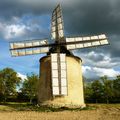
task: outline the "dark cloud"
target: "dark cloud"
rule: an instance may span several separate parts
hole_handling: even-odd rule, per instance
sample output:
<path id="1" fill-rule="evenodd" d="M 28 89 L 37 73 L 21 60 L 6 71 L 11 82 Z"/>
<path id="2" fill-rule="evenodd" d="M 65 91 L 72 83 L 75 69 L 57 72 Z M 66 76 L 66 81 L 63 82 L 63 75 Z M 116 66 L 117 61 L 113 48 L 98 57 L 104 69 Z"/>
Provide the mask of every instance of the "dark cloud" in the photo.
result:
<path id="1" fill-rule="evenodd" d="M 18 1 L 14 0 L 3 0 L 5 1 L 0 1 L 0 19 L 4 19 L 4 20 L 8 21 L 12 20 L 13 16 L 20 17 L 27 14 L 40 15 L 44 15 L 46 14 L 51 15 L 51 12 L 57 3 L 61 2 L 63 7 L 64 18 L 65 28 L 66 33 L 70 34 L 97 34 L 101 33 L 114 34 L 119 34 L 120 24 L 120 12 L 119 14 L 120 9 L 119 4 L 120 6 L 120 1 L 118 0 L 102 0 L 98 1 L 94 0 L 78 0 L 74 1 L 70 0 L 62 1 L 64 0 L 53 0 L 50 2 L 49 2 L 46 0 L 42 1 L 36 0 L 22 0 Z"/>
<path id="2" fill-rule="evenodd" d="M 71 34 L 75 33 L 76 34 L 97 34 L 101 33 L 114 34 L 119 34 L 120 24 L 120 12 L 119 14 L 120 8 L 118 8 L 119 0 L 111 1 L 113 0 L 104 0 L 98 1 L 94 0 L 86 1 L 88 0 L 83 0 L 79 2 L 80 3 L 76 5 L 71 8 L 70 7 L 66 10 L 65 11 L 66 16 L 65 17 L 65 22 L 66 30 L 68 30 Z"/>
<path id="3" fill-rule="evenodd" d="M 50 28 L 49 29 L 50 19 L 51 15 L 54 8 L 58 3 L 62 3 L 64 22 L 66 36 L 91 35 L 106 33 L 108 37 L 110 44 L 109 46 L 87 49 L 79 50 L 77 51 L 81 57 L 83 57 L 84 61 L 88 59 L 86 63 L 91 63 L 89 64 L 96 63 L 102 61 L 104 61 L 105 56 L 109 55 L 110 60 L 106 66 L 102 65 L 93 64 L 93 66 L 95 65 L 98 67 L 103 67 L 108 68 L 116 66 L 120 66 L 119 59 L 120 61 L 120 46 L 119 48 L 120 42 L 120 6 L 120 0 L 67 0 L 52 0 L 50 1 L 46 0 L 40 1 L 42 0 L 2 0 L 4 1 L 0 1 L 0 37 L 3 36 L 6 31 L 4 31 L 8 26 L 13 25 L 18 25 L 25 26 L 24 31 L 26 32 L 25 33 L 21 35 L 24 39 L 31 38 L 42 38 L 47 37 L 49 36 Z M 93 52 L 96 53 L 90 56 L 87 56 L 91 51 L 95 51 Z M 12 32 L 11 33 L 15 35 L 16 33 Z M 86 54 L 86 56 L 83 55 L 84 54 Z M 18 35 L 17 40 L 19 36 Z"/>
<path id="4" fill-rule="evenodd" d="M 50 7 L 45 6 L 45 4 L 42 4 L 38 3 L 38 4 L 34 2 L 32 4 L 31 2 L 27 0 L 28 1 L 24 0 L 27 2 L 24 2 L 23 0 L 19 1 L 13 0 L 8 1 L 10 0 L 3 0 L 5 1 L 0 1 L 0 16 L 1 20 L 2 18 L 7 21 L 11 20 L 13 16 L 20 17 L 21 17 L 26 14 L 32 13 L 33 14 L 37 14 L 35 15 L 39 14 L 40 15 L 49 13 L 50 9 L 49 11 Z"/>

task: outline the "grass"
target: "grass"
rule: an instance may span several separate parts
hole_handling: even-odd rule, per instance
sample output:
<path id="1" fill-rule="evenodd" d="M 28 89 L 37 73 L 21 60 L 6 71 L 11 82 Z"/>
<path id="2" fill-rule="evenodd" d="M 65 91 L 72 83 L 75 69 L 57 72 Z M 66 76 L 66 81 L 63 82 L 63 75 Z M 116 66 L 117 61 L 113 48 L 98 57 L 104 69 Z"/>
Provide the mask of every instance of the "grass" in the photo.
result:
<path id="1" fill-rule="evenodd" d="M 1 103 L 0 107 L 0 111 L 31 111 L 46 112 L 52 112 L 67 111 L 74 111 L 89 110 L 95 110 L 96 108 L 96 107 L 92 105 L 92 106 L 87 105 L 87 107 L 83 108 L 72 108 L 64 107 L 56 108 L 45 106 L 37 106 L 27 103 L 22 103 L 10 102 L 6 102 L 8 103 L 3 104 L 5 103 Z"/>
<path id="2" fill-rule="evenodd" d="M 120 120 L 120 104 L 88 104 L 87 107 L 83 108 L 84 109 L 78 108 L 66 108 L 68 107 L 55 108 L 44 106 L 37 107 L 37 106 L 32 105 L 28 103 L 9 103 L 3 104 L 3 102 L 0 106 L 0 120 Z"/>
<path id="3" fill-rule="evenodd" d="M 97 108 L 120 108 L 120 104 L 116 103 L 118 104 L 89 104 L 89 106 L 95 106 Z"/>

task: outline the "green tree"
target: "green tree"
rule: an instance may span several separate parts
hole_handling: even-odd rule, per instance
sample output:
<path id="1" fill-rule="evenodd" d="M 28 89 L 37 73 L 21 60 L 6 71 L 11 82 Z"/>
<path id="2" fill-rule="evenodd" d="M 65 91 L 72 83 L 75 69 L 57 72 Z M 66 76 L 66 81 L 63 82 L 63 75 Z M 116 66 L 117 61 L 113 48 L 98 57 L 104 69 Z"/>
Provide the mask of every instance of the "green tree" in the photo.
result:
<path id="1" fill-rule="evenodd" d="M 27 75 L 27 79 L 25 79 L 24 83 L 23 81 L 23 85 L 21 89 L 21 90 L 23 94 L 29 97 L 30 101 L 31 104 L 32 102 L 32 101 L 37 95 L 37 84 L 39 79 L 38 75 L 33 74 L 31 75 Z"/>
<path id="2" fill-rule="evenodd" d="M 118 76 L 117 76 L 115 80 L 113 82 L 113 86 L 114 98 L 116 101 L 120 102 L 120 75 Z"/>
<path id="3" fill-rule="evenodd" d="M 102 83 L 98 80 L 94 80 L 96 81 L 93 81 L 91 85 L 92 93 L 92 97 L 95 101 L 97 103 L 99 102 L 97 101 L 102 99 L 103 92 L 103 88 Z"/>
<path id="4" fill-rule="evenodd" d="M 104 76 L 100 78 L 103 85 L 104 95 L 103 93 L 104 98 L 106 101 L 106 103 L 110 103 L 109 102 L 112 98 L 114 94 L 113 91 L 113 81 L 112 80 L 108 80 L 108 77 L 106 76 Z"/>
<path id="5" fill-rule="evenodd" d="M 92 91 L 91 87 L 91 83 L 86 83 L 84 86 L 85 101 L 88 102 L 92 102 L 93 89 Z"/>
<path id="6" fill-rule="evenodd" d="M 14 95 L 18 92 L 16 92 L 16 88 L 19 84 L 21 79 L 22 78 L 18 77 L 17 72 L 16 73 L 13 69 L 9 68 L 4 68 L 6 69 L 0 70 L 0 94 L 3 98 L 5 103 L 7 101 L 5 100 L 9 97 L 7 96 Z"/>

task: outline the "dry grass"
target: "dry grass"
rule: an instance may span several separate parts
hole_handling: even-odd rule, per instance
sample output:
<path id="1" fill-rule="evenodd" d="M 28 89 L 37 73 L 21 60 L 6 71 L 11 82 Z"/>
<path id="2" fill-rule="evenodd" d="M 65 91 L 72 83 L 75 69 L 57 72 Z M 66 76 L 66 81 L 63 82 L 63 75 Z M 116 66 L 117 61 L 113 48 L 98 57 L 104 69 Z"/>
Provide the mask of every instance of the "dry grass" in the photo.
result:
<path id="1" fill-rule="evenodd" d="M 29 109 L 27 112 L 27 110 L 23 111 L 19 111 L 12 107 L 12 109 L 10 106 L 6 106 L 0 105 L 0 120 L 120 120 L 120 104 L 112 104 L 108 105 L 104 104 L 96 104 L 98 105 L 93 104 L 88 106 L 94 106 L 97 108 L 93 110 L 67 110 L 61 111 L 61 110 L 56 112 L 52 112 L 36 111 L 33 110 L 33 111 Z"/>

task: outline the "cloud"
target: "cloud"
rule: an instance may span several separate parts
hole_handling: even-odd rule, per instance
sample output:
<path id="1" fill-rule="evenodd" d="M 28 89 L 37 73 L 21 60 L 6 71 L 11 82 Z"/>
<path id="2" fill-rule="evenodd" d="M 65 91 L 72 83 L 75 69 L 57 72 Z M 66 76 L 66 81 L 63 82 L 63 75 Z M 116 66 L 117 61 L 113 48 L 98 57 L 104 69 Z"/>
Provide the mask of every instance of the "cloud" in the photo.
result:
<path id="1" fill-rule="evenodd" d="M 120 19 L 119 14 L 120 9 L 118 5 L 119 4 L 119 0 L 109 0 L 103 0 L 99 1 L 93 0 L 78 0 L 74 1 L 70 0 L 52 0 L 49 4 L 47 0 L 41 1 L 37 0 L 31 1 L 33 0 L 22 0 L 18 1 L 14 0 L 8 1 L 9 0 L 5 0 L 0 2 L 0 15 L 1 22 L 3 18 L 7 23 L 11 23 L 15 20 L 13 20 L 14 17 L 21 18 L 26 15 L 32 14 L 35 16 L 49 15 L 50 18 L 51 16 L 52 10 L 53 10 L 57 3 L 62 3 L 65 29 L 67 35 L 71 35 L 96 34 L 107 33 L 108 35 L 119 34 L 120 25 L 119 23 Z M 26 21 L 29 19 L 33 19 L 29 17 L 28 18 Z M 39 25 L 39 24 L 40 23 L 36 24 Z M 3 9 L 6 8 L 8 9 Z"/>
<path id="2" fill-rule="evenodd" d="M 67 30 L 72 34 L 93 34 L 108 33 L 109 35 L 112 34 L 118 34 L 120 33 L 119 30 L 120 26 L 119 23 L 120 19 L 119 14 L 120 8 L 118 8 L 118 6 L 119 0 L 115 0 L 114 2 L 110 0 L 103 0 L 99 1 L 93 0 L 87 1 L 89 0 L 82 0 L 77 4 L 71 8 L 71 5 L 66 12 L 66 16 L 65 21 L 67 25 L 66 26 Z M 69 9 L 69 13 L 68 11 Z M 74 19 L 75 18 L 77 19 Z"/>
<path id="3" fill-rule="evenodd" d="M 96 67 L 92 69 L 96 72 L 96 73 L 98 76 L 102 76 L 107 75 L 109 77 L 115 77 L 120 74 L 120 72 L 119 71 L 115 71 L 115 70 L 111 68 L 112 69 L 99 68 Z"/>
<path id="4" fill-rule="evenodd" d="M 15 24 L 6 26 L 5 33 L 4 31 L 5 36 L 4 34 L 5 39 L 10 39 L 22 36 L 25 32 L 25 28 L 27 28 L 23 25 L 13 25 Z"/>
<path id="5" fill-rule="evenodd" d="M 9 0 L 3 0 L 5 1 L 0 1 L 0 19 L 8 22 L 12 22 L 14 16 L 20 18 L 25 15 L 28 14 L 32 14 L 37 16 L 46 15 L 51 15 L 51 13 L 54 8 L 58 3 L 62 3 L 63 9 L 63 14 L 65 22 L 65 29 L 67 33 L 76 34 L 96 34 L 102 33 L 115 34 L 119 34 L 120 25 L 119 23 L 120 19 L 120 15 L 119 10 L 120 12 L 119 2 L 120 4 L 119 0 L 103 0 L 99 1 L 93 0 L 74 0 L 76 1 L 70 0 L 53 0 L 49 2 L 46 0 L 42 1 L 38 0 L 22 0 L 18 1 L 14 0 L 7 1 Z"/>
<path id="6" fill-rule="evenodd" d="M 76 1 L 70 0 L 53 0 L 48 2 L 48 0 L 41 1 L 39 0 L 18 0 L 20 1 L 14 0 L 3 0 L 5 1 L 0 1 L 0 38 L 2 39 L 13 40 L 21 40 L 39 38 L 49 38 L 50 34 L 50 23 L 52 11 L 54 8 L 58 3 L 62 3 L 64 21 L 64 25 L 66 36 L 72 36 L 91 35 L 105 33 L 107 34 L 110 44 L 109 46 L 88 49 L 78 50 L 74 52 L 75 54 L 83 59 L 83 65 L 88 67 L 83 68 L 86 71 L 88 71 L 87 74 L 89 77 L 94 76 L 99 74 L 103 75 L 102 70 L 107 74 L 107 73 L 111 72 L 111 75 L 116 74 L 116 71 L 119 69 L 120 65 L 120 46 L 119 48 L 120 42 L 120 7 L 119 8 L 120 1 L 118 0 L 103 0 L 99 1 L 93 0 L 74 0 Z M 14 60 L 16 61 L 20 61 L 23 59 L 21 58 Z M 35 63 L 32 67 L 36 67 Z M 19 68 L 18 69 L 22 68 L 18 64 Z M 25 69 L 30 69 L 31 65 L 30 67 Z M 21 69 L 21 70 L 22 72 L 25 70 Z M 27 61 L 24 57 L 24 60 Z M 31 71 L 33 70 L 31 67 Z M 32 62 L 32 60 L 29 61 Z"/>
<path id="7" fill-rule="evenodd" d="M 116 58 L 112 58 L 111 54 L 106 54 L 99 51 L 100 52 L 94 51 L 92 48 L 92 51 L 83 52 L 75 51 L 74 50 L 74 54 L 82 58 L 83 62 L 84 65 L 88 65 L 93 67 L 97 66 L 95 67 L 104 68 L 111 68 L 115 67 L 120 66 L 120 61 L 119 60 L 120 58 L 118 57 L 119 58 L 114 57 Z"/>
<path id="8" fill-rule="evenodd" d="M 22 74 L 18 72 L 17 74 L 19 78 L 20 77 L 23 81 L 28 78 L 27 77 L 27 76 Z"/>
<path id="9" fill-rule="evenodd" d="M 115 70 L 112 68 L 107 68 L 109 69 L 105 68 L 92 67 L 88 66 L 82 66 L 83 76 L 90 79 L 90 78 L 93 79 L 104 76 L 104 75 L 108 75 L 107 76 L 112 78 L 115 77 L 120 74 L 120 71 Z"/>
<path id="10" fill-rule="evenodd" d="M 6 40 L 19 38 L 24 35 L 25 35 L 27 27 L 27 25 L 26 27 L 23 23 L 22 25 L 18 24 L 9 24 L 11 25 L 4 23 L 0 23 L 0 29 L 1 35 L 0 33 L 1 38 L 2 38 Z"/>
<path id="11" fill-rule="evenodd" d="M 45 16 L 35 16 L 31 14 L 32 15 L 25 15 L 22 17 L 21 18 L 15 17 L 11 18 L 14 20 L 10 23 L 8 23 L 4 21 L 0 22 L 0 37 L 6 40 L 19 40 L 32 39 L 49 37 L 50 28 L 49 27 L 49 21 L 50 23 L 49 17 L 44 15 Z"/>

